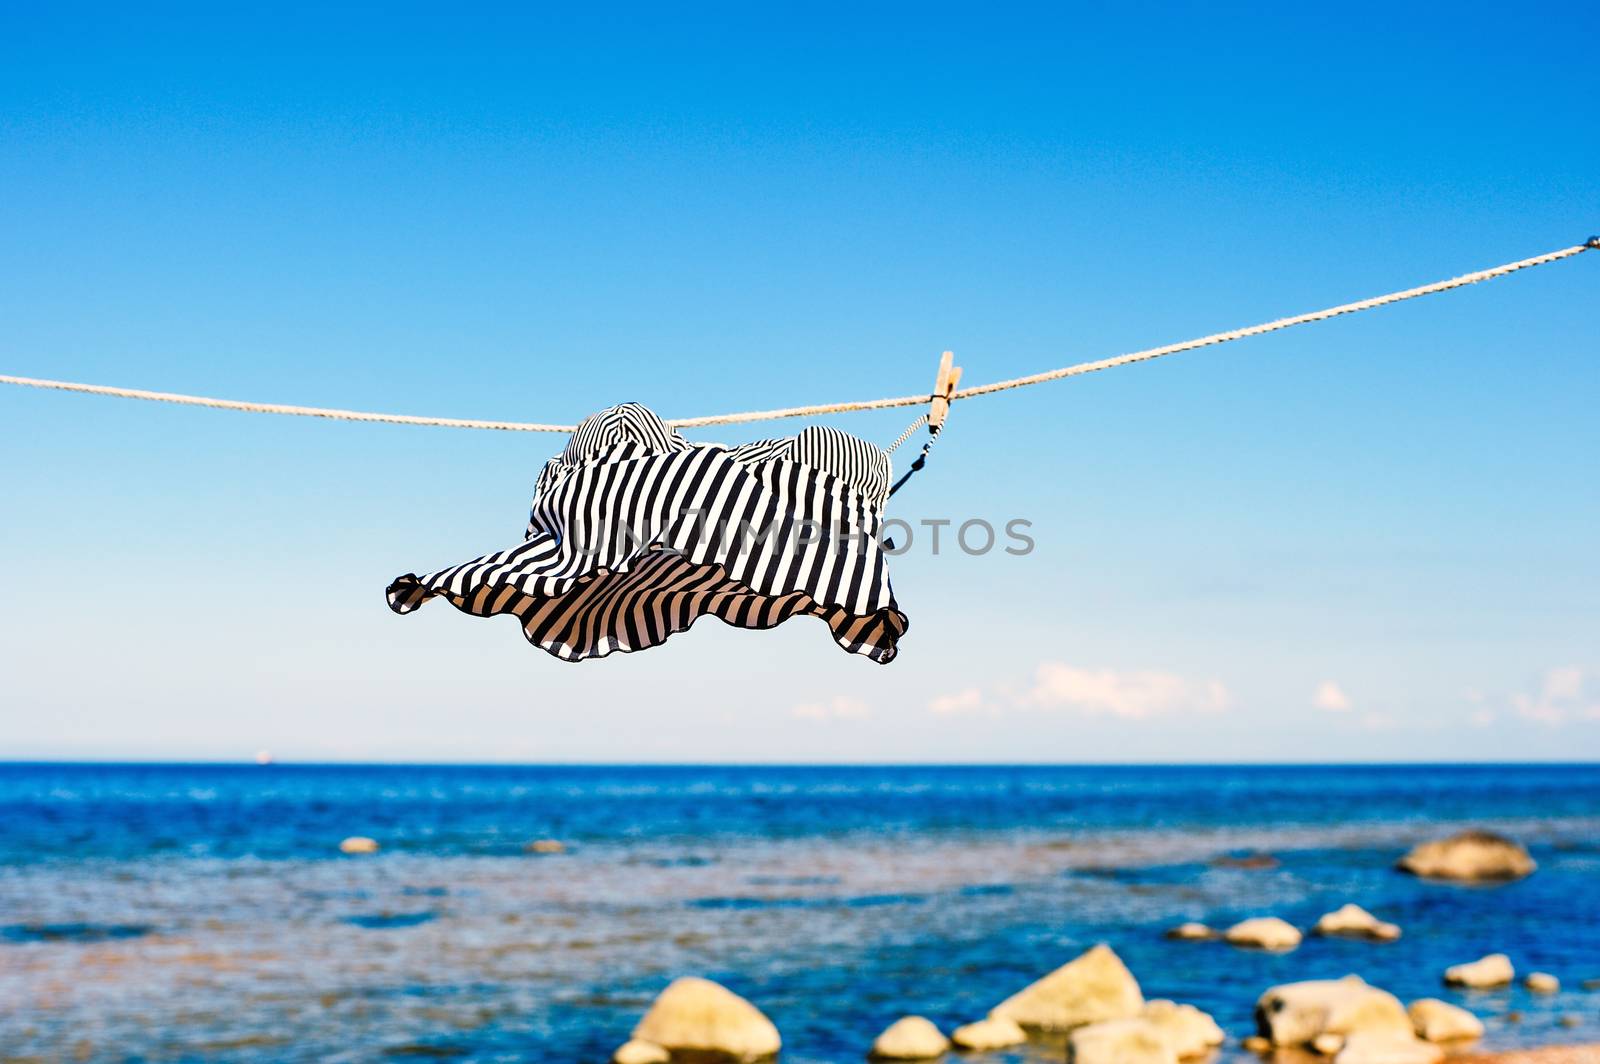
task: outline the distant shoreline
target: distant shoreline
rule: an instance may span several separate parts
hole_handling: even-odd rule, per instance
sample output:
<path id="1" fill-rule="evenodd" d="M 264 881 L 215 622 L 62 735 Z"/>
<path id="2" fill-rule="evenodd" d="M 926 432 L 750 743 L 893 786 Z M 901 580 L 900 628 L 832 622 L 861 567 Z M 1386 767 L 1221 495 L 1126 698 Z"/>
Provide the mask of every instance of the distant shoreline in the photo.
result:
<path id="1" fill-rule="evenodd" d="M 694 769 L 717 770 L 744 769 L 769 771 L 861 769 L 882 771 L 915 770 L 1083 769 L 1088 770 L 1146 769 L 1175 770 L 1279 770 L 1288 769 L 1373 770 L 1474 768 L 1479 769 L 1539 767 L 1600 769 L 1600 758 L 1587 760 L 1452 761 L 1114 761 L 1092 762 L 1048 761 L 924 761 L 891 762 L 857 761 L 796 762 L 778 761 L 550 761 L 302 760 L 275 757 L 270 763 L 258 763 L 253 754 L 232 759 L 100 758 L 0 758 L 0 769 L 14 767 L 85 767 L 256 768 L 260 769 L 305 768 L 359 769 L 370 768 L 489 769 L 612 769 L 621 770 Z"/>

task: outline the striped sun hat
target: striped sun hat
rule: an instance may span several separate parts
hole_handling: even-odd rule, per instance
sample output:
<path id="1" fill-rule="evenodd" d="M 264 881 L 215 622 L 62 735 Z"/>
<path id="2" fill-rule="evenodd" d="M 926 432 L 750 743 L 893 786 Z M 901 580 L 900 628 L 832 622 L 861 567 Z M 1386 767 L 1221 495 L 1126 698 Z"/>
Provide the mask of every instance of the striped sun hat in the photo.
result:
<path id="1" fill-rule="evenodd" d="M 549 460 L 539 477 L 523 543 L 422 577 L 402 575 L 387 588 L 388 605 L 398 613 L 408 613 L 436 596 L 475 616 L 513 615 L 529 642 L 566 661 L 577 661 L 654 647 L 707 613 L 741 628 L 766 629 L 803 614 L 826 622 L 839 647 L 887 664 L 908 624 L 893 596 L 879 534 L 890 482 L 890 456 L 870 443 L 830 428 L 812 427 L 795 436 L 730 447 L 687 441 L 646 406 L 628 402 L 593 415 L 579 425 L 561 454 Z"/>

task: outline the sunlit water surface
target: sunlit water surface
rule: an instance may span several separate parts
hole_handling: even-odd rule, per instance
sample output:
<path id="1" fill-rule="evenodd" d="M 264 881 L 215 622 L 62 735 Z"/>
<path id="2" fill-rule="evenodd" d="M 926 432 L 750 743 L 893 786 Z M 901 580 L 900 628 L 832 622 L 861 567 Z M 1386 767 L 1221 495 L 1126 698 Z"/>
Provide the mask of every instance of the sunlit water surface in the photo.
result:
<path id="1" fill-rule="evenodd" d="M 482 1060 L 605 1061 L 664 983 L 681 973 L 712 976 L 757 1003 L 783 1031 L 786 1064 L 859 1061 L 876 1033 L 901 1014 L 922 1013 L 949 1030 L 1099 940 L 1113 944 L 1148 994 L 1193 1002 L 1215 1015 L 1232 1039 L 1217 1059 L 1238 1060 L 1256 996 L 1274 982 L 1357 973 L 1405 998 L 1442 995 L 1486 1017 L 1488 1047 L 1600 1039 L 1600 995 L 1580 985 L 1600 975 L 1600 773 L 1596 766 L 1284 768 L 697 768 L 0 765 L 0 1059 L 165 1060 L 377 1060 L 424 1056 Z M 1526 881 L 1489 889 L 1421 883 L 1391 869 L 1408 844 L 1469 824 L 1508 831 L 1528 843 L 1541 869 Z M 1218 924 L 1269 912 L 1302 926 L 1350 900 L 1405 928 L 1396 944 L 1315 939 L 1281 956 L 1162 939 L 1162 929 L 1184 919 Z M 1495 950 L 1564 979 L 1561 994 L 1444 991 L 1441 969 Z M 1058 1048 L 1036 1048 L 963 1058 L 984 1064 L 1061 1059 Z M 338 840 L 357 833 L 381 840 L 379 856 L 341 856 Z M 1274 868 L 1234 868 L 1216 858 L 1260 851 L 1276 856 Z M 535 838 L 563 839 L 562 855 L 524 853 Z"/>

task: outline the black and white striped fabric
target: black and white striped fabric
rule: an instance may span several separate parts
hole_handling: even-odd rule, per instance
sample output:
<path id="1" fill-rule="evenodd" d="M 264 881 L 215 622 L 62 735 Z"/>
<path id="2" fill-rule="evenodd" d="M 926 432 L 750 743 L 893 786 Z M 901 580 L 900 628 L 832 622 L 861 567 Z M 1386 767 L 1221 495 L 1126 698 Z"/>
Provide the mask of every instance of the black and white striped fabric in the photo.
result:
<path id="1" fill-rule="evenodd" d="M 833 429 L 813 427 L 791 437 L 734 446 L 689 443 L 645 406 L 629 403 L 592 415 L 576 429 L 563 452 L 547 463 L 538 480 L 524 540 L 516 547 L 420 577 L 403 575 L 387 588 L 388 603 L 398 613 L 409 613 L 436 596 L 477 617 L 510 614 L 518 619 L 529 642 L 564 660 L 576 661 L 653 647 L 708 613 L 740 628 L 767 629 L 800 614 L 822 619 L 841 648 L 886 664 L 909 624 L 896 605 L 879 536 L 890 483 L 890 457 L 876 446 Z"/>

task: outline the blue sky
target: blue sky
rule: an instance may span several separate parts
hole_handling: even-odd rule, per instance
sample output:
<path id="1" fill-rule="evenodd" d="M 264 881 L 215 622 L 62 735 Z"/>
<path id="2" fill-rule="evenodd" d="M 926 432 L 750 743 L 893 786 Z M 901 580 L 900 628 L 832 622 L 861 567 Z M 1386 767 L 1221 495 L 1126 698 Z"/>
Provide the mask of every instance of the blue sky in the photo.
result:
<path id="1" fill-rule="evenodd" d="M 259 400 L 470 417 L 567 421 L 634 398 L 672 416 L 902 394 L 927 387 L 940 350 L 953 347 L 973 384 L 1326 306 L 1573 244 L 1600 228 L 1600 71 L 1581 54 L 1600 32 L 1594 5 L 1309 11 L 1279 7 L 739 6 L 443 17 L 417 8 L 6 10 L 0 35 L 0 371 Z M 0 757 L 241 758 L 268 747 L 287 759 L 732 760 L 1423 760 L 1600 757 L 1598 255 L 1483 286 L 1226 347 L 959 405 L 931 466 L 894 504 L 898 516 L 1032 520 L 1038 548 L 1026 558 L 910 552 L 893 569 L 912 628 L 887 669 L 841 654 L 812 622 L 757 635 L 704 624 L 652 653 L 569 667 L 526 647 L 512 623 L 468 619 L 439 604 L 398 619 L 382 603 L 386 582 L 512 544 L 520 535 L 534 475 L 560 438 L 307 422 L 0 388 L 0 544 L 11 561 L 0 617 Z M 831 421 L 886 443 L 910 417 L 896 411 Z M 732 442 L 797 425 L 693 434 Z"/>

